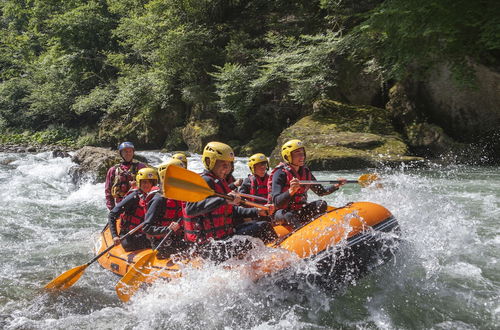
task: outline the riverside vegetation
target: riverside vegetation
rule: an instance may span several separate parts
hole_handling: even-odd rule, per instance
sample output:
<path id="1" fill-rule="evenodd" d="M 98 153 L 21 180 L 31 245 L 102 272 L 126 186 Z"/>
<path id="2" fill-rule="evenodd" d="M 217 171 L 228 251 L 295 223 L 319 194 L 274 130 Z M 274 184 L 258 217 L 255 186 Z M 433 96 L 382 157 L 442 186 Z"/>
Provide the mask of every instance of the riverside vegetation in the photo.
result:
<path id="1" fill-rule="evenodd" d="M 59 1 L 5 0 L 0 3 L 0 143 L 53 144 L 76 148 L 87 145 L 108 147 L 129 139 L 141 148 L 160 148 L 198 152 L 212 138 L 229 142 L 241 156 L 257 152 L 271 153 L 281 139 L 293 132 L 295 137 L 308 139 L 312 117 L 319 124 L 331 125 L 322 129 L 323 140 L 313 142 L 321 148 L 327 145 L 337 150 L 313 150 L 311 160 L 319 168 L 338 167 L 332 158 L 347 151 L 354 152 L 356 164 L 372 164 L 367 155 L 384 153 L 386 159 L 408 160 L 410 156 L 440 156 L 443 152 L 494 135 L 500 124 L 499 101 L 500 27 L 497 14 L 500 10 L 499 1 L 431 0 L 427 1 L 401 0 L 292 1 L 236 0 L 65 0 Z M 499 155 L 497 138 L 484 141 L 489 150 L 486 155 Z M 371 124 L 383 117 L 385 127 L 382 132 Z M 353 114 L 338 112 L 339 108 L 352 110 Z M 352 123 L 361 114 L 363 121 Z"/>

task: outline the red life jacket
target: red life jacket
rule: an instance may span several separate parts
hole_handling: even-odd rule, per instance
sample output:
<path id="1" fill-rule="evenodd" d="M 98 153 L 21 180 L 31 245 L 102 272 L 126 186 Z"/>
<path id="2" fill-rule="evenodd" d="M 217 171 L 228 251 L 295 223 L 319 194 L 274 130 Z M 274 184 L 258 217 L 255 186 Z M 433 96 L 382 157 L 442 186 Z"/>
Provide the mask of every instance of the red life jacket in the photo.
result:
<path id="1" fill-rule="evenodd" d="M 286 173 L 287 177 L 287 182 L 283 187 L 281 191 L 282 193 L 287 191 L 290 186 L 290 182 L 294 177 L 300 180 L 311 180 L 312 178 L 311 172 L 308 167 L 304 166 L 299 168 L 299 173 L 296 172 L 292 167 L 285 163 L 281 163 L 273 169 L 268 180 L 268 199 L 271 204 L 272 202 L 272 182 L 274 173 L 279 169 Z M 300 189 L 292 196 L 288 204 L 284 207 L 282 209 L 298 210 L 304 206 L 307 202 L 307 191 L 311 188 L 307 185 L 301 185 Z"/>
<path id="2" fill-rule="evenodd" d="M 130 189 L 130 181 L 134 181 L 138 170 L 139 162 L 132 162 L 129 168 L 127 169 L 124 164 L 119 164 L 115 165 L 115 169 L 113 183 L 111 189 L 111 195 L 115 198 L 116 202 L 120 201 L 126 196 Z"/>
<path id="3" fill-rule="evenodd" d="M 138 195 L 137 203 L 133 209 L 128 211 L 121 214 L 120 233 L 126 233 L 128 232 L 143 222 L 145 215 L 147 211 L 147 205 L 148 203 L 159 189 L 158 187 L 153 187 L 151 191 L 147 194 L 144 194 L 141 190 L 137 189 L 130 191 L 127 195 L 134 193 Z M 138 231 L 142 233 L 142 229 Z"/>
<path id="4" fill-rule="evenodd" d="M 232 217 L 233 205 L 228 204 L 224 204 L 209 213 L 194 217 L 190 217 L 186 215 L 185 208 L 183 208 L 184 224 L 185 240 L 190 242 L 205 243 L 210 238 L 218 240 L 231 236 L 234 232 L 234 226 Z M 231 190 L 225 180 L 218 179 L 210 172 L 206 171 L 201 175 L 209 185 L 214 187 L 215 192 L 222 194 L 228 194 Z"/>
<path id="5" fill-rule="evenodd" d="M 253 195 L 266 198 L 268 197 L 268 183 L 269 175 L 266 173 L 264 177 L 261 178 L 255 175 L 249 175 L 250 185 L 250 194 Z M 266 204 L 266 202 L 258 200 L 254 202 L 262 204 Z"/>
<path id="6" fill-rule="evenodd" d="M 181 201 L 165 198 L 165 211 L 162 217 L 157 224 L 159 226 L 167 227 L 173 222 L 179 219 L 179 218 L 183 218 L 182 205 Z M 171 234 L 180 238 L 184 235 L 183 228 L 183 219 L 179 223 L 180 229 Z M 158 239 L 164 238 L 163 236 L 155 235 L 146 235 L 149 237 L 154 237 Z"/>

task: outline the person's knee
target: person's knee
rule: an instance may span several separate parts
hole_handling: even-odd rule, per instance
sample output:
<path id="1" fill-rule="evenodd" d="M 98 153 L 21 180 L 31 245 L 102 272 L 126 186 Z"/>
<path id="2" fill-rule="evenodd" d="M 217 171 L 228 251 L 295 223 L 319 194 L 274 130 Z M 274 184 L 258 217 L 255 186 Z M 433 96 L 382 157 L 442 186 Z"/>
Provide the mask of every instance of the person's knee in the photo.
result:
<path id="1" fill-rule="evenodd" d="M 319 213 L 325 213 L 327 209 L 327 202 L 323 200 L 319 200 L 318 203 L 317 208 Z"/>

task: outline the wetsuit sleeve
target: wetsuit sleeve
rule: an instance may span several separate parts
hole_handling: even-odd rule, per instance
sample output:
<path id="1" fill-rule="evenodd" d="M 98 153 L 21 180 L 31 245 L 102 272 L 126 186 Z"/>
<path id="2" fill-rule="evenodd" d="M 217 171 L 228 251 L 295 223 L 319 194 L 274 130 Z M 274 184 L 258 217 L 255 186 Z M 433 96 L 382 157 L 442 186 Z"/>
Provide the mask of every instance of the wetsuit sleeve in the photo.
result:
<path id="1" fill-rule="evenodd" d="M 197 216 L 208 213 L 216 209 L 222 205 L 227 204 L 226 200 L 224 198 L 213 196 L 214 197 L 209 197 L 201 201 L 197 202 L 187 202 L 185 209 L 186 215 L 191 216 Z"/>
<path id="2" fill-rule="evenodd" d="M 223 197 L 212 196 L 198 202 L 187 202 L 185 208 L 185 214 L 191 217 L 197 216 L 208 213 L 218 208 L 222 205 L 227 204 L 227 202 Z M 210 187 L 215 191 L 215 188 L 212 183 L 212 182 L 205 180 Z"/>
<path id="3" fill-rule="evenodd" d="M 146 234 L 153 235 L 165 235 L 169 231 L 168 226 L 159 226 L 157 225 L 162 218 L 165 212 L 166 208 L 166 199 L 159 194 L 156 194 L 154 198 L 150 202 L 148 205 L 148 209 L 146 214 L 144 223 L 143 230 Z M 172 219 L 172 221 L 176 221 L 178 219 Z"/>
<path id="4" fill-rule="evenodd" d="M 137 166 L 137 170 L 139 170 L 147 167 L 147 165 L 141 162 L 139 162 Z"/>
<path id="5" fill-rule="evenodd" d="M 241 186 L 239 187 L 238 192 L 244 193 L 246 194 L 250 194 L 250 192 L 251 182 L 249 178 L 247 178 L 249 177 L 245 178 Z"/>
<path id="6" fill-rule="evenodd" d="M 313 185 L 312 184 L 311 189 L 316 195 L 321 196 L 327 195 L 330 194 L 335 191 L 339 189 L 334 185 L 330 186 L 327 188 L 319 184 L 317 185 Z M 311 173 L 311 180 L 316 181 L 317 179 Z"/>
<path id="7" fill-rule="evenodd" d="M 276 208 L 280 209 L 286 207 L 292 197 L 288 191 L 282 192 L 283 189 L 286 185 L 287 178 L 286 173 L 279 169 L 273 174 L 272 181 L 272 190 L 271 194 L 272 198 L 272 201 Z"/>
<path id="8" fill-rule="evenodd" d="M 233 209 L 233 215 L 232 213 L 233 218 L 253 218 L 258 217 L 258 212 L 260 211 L 256 208 L 247 208 L 239 206 L 234 206 Z"/>
<path id="9" fill-rule="evenodd" d="M 116 225 L 116 221 L 120 215 L 124 212 L 130 211 L 137 202 L 137 193 L 132 193 L 127 196 L 121 201 L 109 212 L 108 217 L 108 222 L 112 236 L 113 238 L 118 236 L 118 231 Z"/>
<path id="10" fill-rule="evenodd" d="M 112 195 L 111 191 L 114 179 L 115 173 L 115 168 L 113 165 L 108 171 L 106 176 L 105 187 L 105 191 L 106 205 L 109 211 L 113 209 L 115 205 L 115 201 Z"/>

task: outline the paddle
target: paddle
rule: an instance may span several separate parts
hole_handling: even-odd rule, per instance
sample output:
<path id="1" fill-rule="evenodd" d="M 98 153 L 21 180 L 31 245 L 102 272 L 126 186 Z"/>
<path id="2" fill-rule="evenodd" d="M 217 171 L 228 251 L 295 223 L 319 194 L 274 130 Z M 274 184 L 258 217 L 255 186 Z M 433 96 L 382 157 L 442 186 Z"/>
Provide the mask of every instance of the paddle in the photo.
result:
<path id="1" fill-rule="evenodd" d="M 379 180 L 379 176 L 376 174 L 363 174 L 356 180 L 347 180 L 346 183 L 357 183 L 361 185 L 362 187 L 366 187 L 368 186 L 375 181 Z M 300 181 L 301 186 L 302 185 L 306 185 L 325 184 L 336 184 L 342 182 L 338 180 L 318 180 L 316 181 Z"/>
<path id="2" fill-rule="evenodd" d="M 83 274 L 86 268 L 112 249 L 115 245 L 113 244 L 100 253 L 87 263 L 73 268 L 63 273 L 43 287 L 44 289 L 51 290 L 64 290 L 70 287 L 79 280 L 79 279 Z M 136 227 L 120 238 L 120 241 L 138 231 L 144 225 L 142 223 Z"/>
<path id="3" fill-rule="evenodd" d="M 251 199 L 263 201 L 267 202 L 269 200 L 266 198 L 254 195 L 247 194 L 239 192 L 237 192 L 238 195 L 242 197 Z"/>
<path id="4" fill-rule="evenodd" d="M 217 196 L 229 200 L 233 200 L 234 198 L 228 195 L 218 193 L 208 186 L 207 182 L 198 174 L 178 166 L 172 165 L 167 168 L 163 183 L 163 193 L 165 197 L 177 200 L 189 202 L 197 202 L 211 196 Z M 248 201 L 242 201 L 242 204 L 266 210 L 270 210 L 266 206 Z M 249 195 L 253 198 L 258 196 Z"/>
<path id="5" fill-rule="evenodd" d="M 158 249 L 165 244 L 170 236 L 173 232 L 172 228 L 169 228 L 169 230 L 165 236 L 155 248 L 150 252 L 141 257 L 132 267 L 118 282 L 115 287 L 115 290 L 119 298 L 123 302 L 127 302 L 135 293 L 139 288 L 151 271 L 151 264 L 156 257 L 158 252 Z M 178 223 L 181 219 L 176 222 Z"/>

